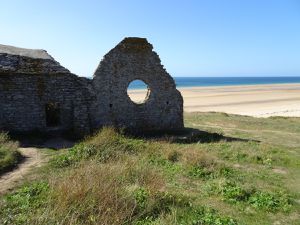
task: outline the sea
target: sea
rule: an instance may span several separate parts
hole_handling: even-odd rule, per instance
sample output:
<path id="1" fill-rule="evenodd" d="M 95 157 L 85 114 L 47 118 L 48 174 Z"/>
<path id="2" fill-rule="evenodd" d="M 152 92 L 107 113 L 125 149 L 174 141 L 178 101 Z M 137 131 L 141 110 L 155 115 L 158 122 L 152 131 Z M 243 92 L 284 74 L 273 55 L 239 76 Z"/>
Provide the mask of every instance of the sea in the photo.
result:
<path id="1" fill-rule="evenodd" d="M 300 76 L 298 77 L 174 77 L 175 83 L 178 88 L 189 87 L 197 87 L 220 86 L 230 86 L 237 85 L 235 86 L 244 85 L 252 85 L 275 84 L 281 84 L 296 83 L 300 83 Z M 128 89 L 143 89 L 147 87 L 145 83 L 139 80 L 134 80 L 136 81 L 131 82 Z"/>

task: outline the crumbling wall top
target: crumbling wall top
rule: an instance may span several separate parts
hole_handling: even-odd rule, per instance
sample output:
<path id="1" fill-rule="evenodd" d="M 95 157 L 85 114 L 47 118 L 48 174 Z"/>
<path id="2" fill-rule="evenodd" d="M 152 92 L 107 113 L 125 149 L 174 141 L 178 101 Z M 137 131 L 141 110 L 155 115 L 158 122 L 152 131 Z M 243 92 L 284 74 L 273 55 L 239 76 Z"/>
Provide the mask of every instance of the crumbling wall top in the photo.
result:
<path id="1" fill-rule="evenodd" d="M 31 58 L 48 59 L 54 60 L 47 52 L 46 50 L 38 49 L 29 49 L 14 47 L 15 46 L 4 45 L 0 44 L 0 54 L 5 54 L 22 56 Z"/>
<path id="2" fill-rule="evenodd" d="M 62 66 L 50 55 L 44 50 L 39 50 L 19 48 L 11 46 L 5 45 L 0 45 L 0 72 L 5 74 L 9 73 L 28 74 L 48 74 L 67 73 L 71 73 L 67 69 Z"/>
<path id="3" fill-rule="evenodd" d="M 153 47 L 147 40 L 146 38 L 130 37 L 125 37 L 116 47 L 116 49 L 119 49 L 123 51 L 152 51 Z"/>

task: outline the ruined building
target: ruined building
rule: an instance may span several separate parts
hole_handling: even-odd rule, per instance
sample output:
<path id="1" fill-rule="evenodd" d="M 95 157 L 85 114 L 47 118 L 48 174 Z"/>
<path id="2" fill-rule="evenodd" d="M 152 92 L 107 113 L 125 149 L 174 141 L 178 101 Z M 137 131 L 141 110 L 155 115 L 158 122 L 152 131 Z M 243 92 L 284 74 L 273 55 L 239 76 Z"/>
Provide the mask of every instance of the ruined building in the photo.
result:
<path id="1" fill-rule="evenodd" d="M 153 47 L 143 38 L 125 38 L 103 58 L 94 74 L 93 79 L 79 77 L 71 73 L 57 62 L 45 50 L 34 50 L 17 48 L 10 46 L 0 45 L 0 130 L 19 132 L 28 132 L 35 131 L 44 132 L 71 131 L 80 136 L 88 134 L 97 129 L 104 126 L 122 127 L 141 131 L 156 130 L 168 130 L 179 129 L 183 127 L 183 100 L 180 92 L 176 89 L 175 82 L 162 66 L 158 55 L 153 51 Z M 139 104 L 132 101 L 127 94 L 127 89 L 130 83 L 135 80 L 143 80 L 148 86 L 148 93 L 144 102 Z"/>

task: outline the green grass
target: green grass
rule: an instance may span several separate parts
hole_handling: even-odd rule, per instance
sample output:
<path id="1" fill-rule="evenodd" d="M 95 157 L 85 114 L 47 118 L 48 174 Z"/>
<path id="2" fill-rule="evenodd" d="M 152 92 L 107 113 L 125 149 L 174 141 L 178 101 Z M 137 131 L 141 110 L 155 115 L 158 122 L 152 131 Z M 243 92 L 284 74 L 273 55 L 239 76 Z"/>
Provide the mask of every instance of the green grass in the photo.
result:
<path id="1" fill-rule="evenodd" d="M 112 129 L 106 128 L 94 136 L 87 139 L 67 151 L 56 156 L 51 160 L 43 175 L 34 182 L 29 183 L 0 199 L 0 224 L 139 224 L 188 224 L 296 224 L 300 223 L 300 118 L 271 118 L 265 119 L 215 113 L 192 113 L 185 115 L 185 126 L 206 131 L 183 140 L 170 137 L 149 140 L 130 137 L 118 133 Z"/>
<path id="2" fill-rule="evenodd" d="M 3 133 L 0 133 L 0 175 L 5 172 L 11 169 L 18 164 L 18 163 L 21 159 L 22 158 L 20 153 L 18 152 L 17 147 L 18 149 L 18 145 L 17 143 L 10 140 L 7 134 Z"/>

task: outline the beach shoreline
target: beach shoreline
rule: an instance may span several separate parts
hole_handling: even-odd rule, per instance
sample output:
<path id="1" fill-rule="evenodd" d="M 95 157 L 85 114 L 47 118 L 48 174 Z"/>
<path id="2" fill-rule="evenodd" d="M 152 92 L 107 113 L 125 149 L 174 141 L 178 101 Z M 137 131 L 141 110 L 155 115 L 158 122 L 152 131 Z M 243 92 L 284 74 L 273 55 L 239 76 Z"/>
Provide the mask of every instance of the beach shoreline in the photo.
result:
<path id="1" fill-rule="evenodd" d="M 184 100 L 184 112 L 219 112 L 259 117 L 281 116 L 294 117 L 300 117 L 300 83 L 291 83 L 289 84 L 285 83 L 283 84 L 274 84 L 252 85 L 211 86 L 189 87 L 184 87 L 178 88 L 182 95 Z M 128 92 L 136 98 L 142 97 L 144 94 L 142 90 L 129 90 Z"/>
<path id="2" fill-rule="evenodd" d="M 270 84 L 251 84 L 243 85 L 218 85 L 206 86 L 202 86 L 184 87 L 177 87 L 178 90 L 195 89 L 204 88 L 202 89 L 217 88 L 227 88 L 237 87 L 241 88 L 246 87 L 269 87 L 267 86 L 276 87 L 282 87 L 286 86 L 286 88 L 288 88 L 294 86 L 297 88 L 298 86 L 300 89 L 300 82 L 298 83 L 292 83 Z M 137 90 L 139 89 L 134 89 Z"/>

